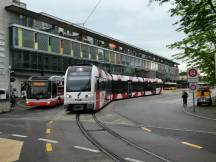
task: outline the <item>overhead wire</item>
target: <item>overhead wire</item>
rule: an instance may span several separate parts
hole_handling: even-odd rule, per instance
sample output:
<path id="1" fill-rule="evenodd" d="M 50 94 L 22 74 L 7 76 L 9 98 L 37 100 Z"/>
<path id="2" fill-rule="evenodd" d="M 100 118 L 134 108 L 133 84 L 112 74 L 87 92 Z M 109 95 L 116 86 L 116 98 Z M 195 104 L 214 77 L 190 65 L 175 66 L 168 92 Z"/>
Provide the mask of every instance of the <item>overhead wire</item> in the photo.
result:
<path id="1" fill-rule="evenodd" d="M 94 13 L 101 2 L 103 0 L 99 0 L 95 6 L 86 19 L 83 24 L 83 26 L 84 26 L 92 15 Z"/>

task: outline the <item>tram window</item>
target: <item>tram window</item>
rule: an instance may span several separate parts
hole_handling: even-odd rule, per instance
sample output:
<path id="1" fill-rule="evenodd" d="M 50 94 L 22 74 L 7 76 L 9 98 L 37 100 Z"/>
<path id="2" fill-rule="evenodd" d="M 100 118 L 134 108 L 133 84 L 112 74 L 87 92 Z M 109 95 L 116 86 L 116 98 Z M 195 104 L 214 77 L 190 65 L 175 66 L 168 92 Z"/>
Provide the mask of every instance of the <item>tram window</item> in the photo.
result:
<path id="1" fill-rule="evenodd" d="M 55 98 L 57 95 L 57 84 L 54 80 L 52 83 L 51 89 L 52 87 L 52 98 Z"/>
<path id="2" fill-rule="evenodd" d="M 80 58 L 80 44 L 75 42 L 72 42 L 72 45 L 74 57 L 79 58 Z"/>
<path id="3" fill-rule="evenodd" d="M 135 92 L 139 91 L 143 91 L 142 83 L 140 82 L 132 82 L 132 91 Z"/>
<path id="4" fill-rule="evenodd" d="M 112 84 L 113 88 L 112 86 L 113 93 L 122 93 L 123 91 L 123 85 L 122 87 L 123 83 L 124 82 L 116 81 L 111 82 L 114 84 Z"/>

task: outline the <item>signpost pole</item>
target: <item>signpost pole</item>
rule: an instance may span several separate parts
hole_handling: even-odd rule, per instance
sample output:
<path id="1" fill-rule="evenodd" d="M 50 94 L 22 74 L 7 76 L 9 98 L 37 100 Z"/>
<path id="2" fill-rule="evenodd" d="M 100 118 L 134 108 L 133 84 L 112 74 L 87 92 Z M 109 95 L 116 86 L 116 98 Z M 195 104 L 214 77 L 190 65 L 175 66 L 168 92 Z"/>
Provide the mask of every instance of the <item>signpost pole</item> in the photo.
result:
<path id="1" fill-rule="evenodd" d="M 195 112 L 195 93 L 193 91 L 193 112 Z"/>
<path id="2" fill-rule="evenodd" d="M 195 94 L 197 87 L 198 79 L 199 81 L 198 75 L 198 71 L 197 69 L 192 67 L 193 68 L 189 68 L 187 71 L 187 75 L 189 84 L 189 89 L 192 94 L 193 94 L 193 112 L 195 112 Z"/>

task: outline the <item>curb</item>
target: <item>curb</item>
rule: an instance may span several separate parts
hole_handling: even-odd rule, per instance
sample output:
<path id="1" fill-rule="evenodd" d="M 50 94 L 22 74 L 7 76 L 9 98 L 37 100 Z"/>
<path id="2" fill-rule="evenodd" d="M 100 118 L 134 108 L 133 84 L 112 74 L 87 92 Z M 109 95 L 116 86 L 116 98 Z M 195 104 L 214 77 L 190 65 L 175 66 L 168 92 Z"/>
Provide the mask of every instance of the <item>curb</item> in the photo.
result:
<path id="1" fill-rule="evenodd" d="M 183 112 L 189 115 L 203 119 L 209 120 L 216 121 L 216 119 L 212 118 L 211 118 L 204 116 L 197 115 L 187 111 L 184 107 L 183 110 L 182 108 Z"/>

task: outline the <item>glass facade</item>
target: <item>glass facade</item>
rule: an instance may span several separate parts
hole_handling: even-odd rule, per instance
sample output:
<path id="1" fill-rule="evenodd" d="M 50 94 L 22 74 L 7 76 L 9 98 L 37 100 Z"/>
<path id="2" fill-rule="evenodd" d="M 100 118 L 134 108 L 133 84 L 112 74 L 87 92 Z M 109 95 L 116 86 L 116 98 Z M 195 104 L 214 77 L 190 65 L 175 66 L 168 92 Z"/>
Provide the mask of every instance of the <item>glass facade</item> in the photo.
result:
<path id="1" fill-rule="evenodd" d="M 75 65 L 89 63 L 93 63 L 99 66 L 103 66 L 103 68 L 110 72 L 117 74 L 127 74 L 133 72 L 129 69 L 138 69 L 146 71 L 147 70 L 155 71 L 161 73 L 165 73 L 176 72 L 176 70 L 172 70 L 170 66 L 153 61 L 118 52 L 100 47 L 66 38 L 60 36 L 47 33 L 36 30 L 29 28 L 14 25 L 12 28 L 13 41 L 12 64 L 14 69 L 22 69 L 43 71 L 62 72 L 70 65 Z M 112 66 L 109 65 L 112 64 Z"/>

